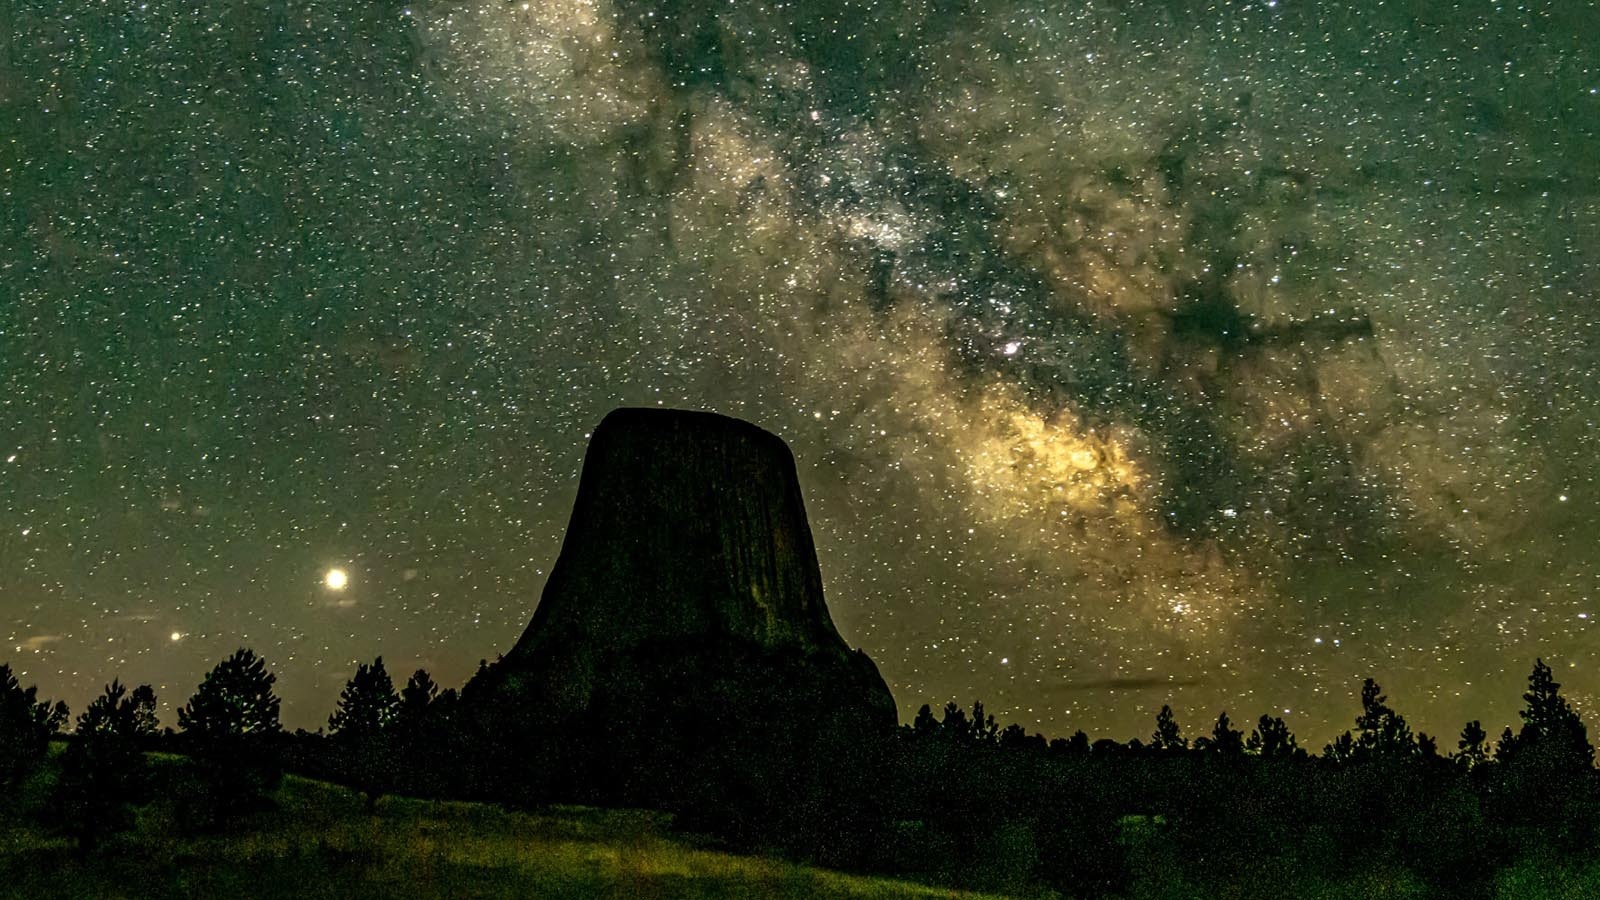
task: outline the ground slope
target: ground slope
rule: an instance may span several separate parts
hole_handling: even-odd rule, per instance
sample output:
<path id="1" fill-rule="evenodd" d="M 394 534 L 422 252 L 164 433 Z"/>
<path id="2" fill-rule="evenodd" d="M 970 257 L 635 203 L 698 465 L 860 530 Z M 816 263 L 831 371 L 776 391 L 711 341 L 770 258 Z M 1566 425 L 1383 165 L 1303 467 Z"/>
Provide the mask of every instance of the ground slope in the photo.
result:
<path id="1" fill-rule="evenodd" d="M 278 809 L 257 816 L 235 835 L 183 837 L 158 803 L 142 816 L 138 828 L 87 860 L 78 858 L 69 842 L 16 822 L 0 821 L 0 897 L 39 898 L 145 897 L 423 898 L 428 897 L 971 897 L 900 881 L 851 876 L 764 858 L 732 855 L 667 833 L 665 816 L 641 811 L 561 808 L 535 813 L 512 812 L 493 805 L 387 798 L 368 816 L 358 795 L 335 785 L 289 776 L 278 792 Z"/>

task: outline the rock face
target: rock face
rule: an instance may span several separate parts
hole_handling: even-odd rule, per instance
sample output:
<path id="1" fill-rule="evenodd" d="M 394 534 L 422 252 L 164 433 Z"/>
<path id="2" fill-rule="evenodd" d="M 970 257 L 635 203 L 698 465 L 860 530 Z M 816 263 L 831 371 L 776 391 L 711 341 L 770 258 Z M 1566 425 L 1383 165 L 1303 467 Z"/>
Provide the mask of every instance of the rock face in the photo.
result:
<path id="1" fill-rule="evenodd" d="M 766 646 L 825 652 L 844 648 L 823 601 L 819 566 L 805 514 L 793 457 L 781 439 L 746 422 L 708 413 L 650 409 L 620 409 L 607 416 L 593 434 L 567 536 L 532 622 L 507 659 L 524 660 L 582 643 L 595 654 L 622 652 L 646 640 L 727 637 Z"/>
<path id="2" fill-rule="evenodd" d="M 568 532 L 536 613 L 521 639 L 501 661 L 475 678 L 464 697 L 483 709 L 535 711 L 546 729 L 558 721 L 567 739 L 562 769 L 602 769 L 616 800 L 657 801 L 663 775 L 690 784 L 704 765 L 738 769 L 745 752 L 772 755 L 812 754 L 819 737 L 891 729 L 897 719 L 893 699 L 871 660 L 843 643 L 823 602 L 820 572 L 792 455 L 781 439 L 746 422 L 708 413 L 653 409 L 619 409 L 607 416 L 592 435 Z"/>

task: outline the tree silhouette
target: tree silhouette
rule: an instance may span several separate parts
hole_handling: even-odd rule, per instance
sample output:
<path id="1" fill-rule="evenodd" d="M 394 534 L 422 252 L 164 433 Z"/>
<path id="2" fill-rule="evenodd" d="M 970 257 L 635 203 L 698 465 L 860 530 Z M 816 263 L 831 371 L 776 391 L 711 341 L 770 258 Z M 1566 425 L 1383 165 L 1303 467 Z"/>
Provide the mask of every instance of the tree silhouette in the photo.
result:
<path id="1" fill-rule="evenodd" d="M 407 731 L 414 731 L 422 727 L 429 718 L 438 695 L 438 687 L 426 670 L 419 668 L 410 677 L 400 692 L 397 720 Z"/>
<path id="2" fill-rule="evenodd" d="M 1345 764 L 1353 761 L 1356 756 L 1356 745 L 1352 734 L 1347 730 L 1324 747 L 1322 754 L 1322 759 L 1335 764 Z"/>
<path id="3" fill-rule="evenodd" d="M 135 688 L 129 696 L 128 725 L 130 736 L 139 739 L 150 738 L 158 732 L 159 722 L 156 710 L 157 706 L 155 692 L 149 684 L 143 684 Z"/>
<path id="4" fill-rule="evenodd" d="M 1195 748 L 1202 751 L 1229 756 L 1243 755 L 1244 749 L 1244 735 L 1233 727 L 1225 710 L 1219 714 L 1210 736 L 1203 736 L 1195 740 Z"/>
<path id="5" fill-rule="evenodd" d="M 73 739 L 62 757 L 61 768 L 53 798 L 54 809 L 64 829 L 77 838 L 80 851 L 91 852 L 106 835 L 128 828 L 132 822 L 131 806 L 147 801 L 149 782 L 148 765 L 138 741 L 155 733 L 155 694 L 147 684 L 130 693 L 116 679 L 80 714 Z"/>
<path id="6" fill-rule="evenodd" d="M 223 826 L 264 805 L 281 776 L 270 741 L 283 733 L 279 720 L 280 701 L 273 691 L 275 676 L 266 670 L 265 661 L 243 647 L 209 671 L 187 704 L 178 711 L 179 726 L 192 746 L 197 764 L 196 775 L 189 787 L 190 793 L 180 799 L 186 823 L 203 828 Z"/>
<path id="7" fill-rule="evenodd" d="M 445 790 L 444 786 L 472 768 L 460 764 L 461 758 L 473 756 L 470 746 L 454 718 L 456 695 L 455 689 L 440 690 L 430 674 L 420 667 L 408 679 L 401 691 L 389 747 L 393 754 L 397 777 L 390 787 L 403 784 L 405 790 L 415 793 L 438 794 Z"/>
<path id="8" fill-rule="evenodd" d="M 975 743 L 986 744 L 995 743 L 998 737 L 999 729 L 993 716 L 985 714 L 983 704 L 979 701 L 974 701 L 969 739 Z"/>
<path id="9" fill-rule="evenodd" d="M 1515 752 L 1516 737 L 1510 726 L 1506 726 L 1497 741 L 1495 751 L 1495 761 L 1500 762 L 1507 762 Z"/>
<path id="10" fill-rule="evenodd" d="M 1500 752 L 1515 754 L 1525 748 L 1539 746 L 1553 761 L 1582 770 L 1592 769 L 1594 752 L 1588 740 L 1586 728 L 1576 712 L 1560 693 L 1561 684 L 1555 681 L 1550 667 L 1538 658 L 1529 677 L 1529 689 L 1523 696 L 1526 706 L 1519 714 L 1524 723 L 1517 736 L 1509 742 L 1504 742 Z"/>
<path id="11" fill-rule="evenodd" d="M 1458 743 L 1458 752 L 1452 757 L 1457 765 L 1465 771 L 1472 771 L 1489 759 L 1486 745 L 1487 735 L 1478 719 L 1467 723 L 1462 729 Z"/>
<path id="12" fill-rule="evenodd" d="M 1158 751 L 1169 752 L 1178 752 L 1188 749 L 1188 740 L 1182 736 L 1170 705 L 1164 704 L 1158 714 L 1156 720 L 1156 729 L 1152 737 L 1150 746 Z"/>
<path id="13" fill-rule="evenodd" d="M 281 730 L 279 719 L 280 699 L 273 693 L 274 675 L 266 671 L 265 662 L 248 649 L 242 648 L 208 672 L 187 704 L 178 711 L 179 726 L 185 733 L 209 739 L 278 734 Z"/>
<path id="14" fill-rule="evenodd" d="M 1295 756 L 1301 753 L 1294 736 L 1290 731 L 1283 719 L 1263 714 L 1247 740 L 1245 747 L 1249 753 L 1267 758 L 1275 758 Z"/>
<path id="15" fill-rule="evenodd" d="M 997 740 L 999 746 L 1008 750 L 1019 750 L 1031 746 L 1044 745 L 1044 739 L 1042 735 L 1029 735 L 1025 728 L 1018 723 L 1011 723 L 1004 727 L 999 733 Z"/>
<path id="16" fill-rule="evenodd" d="M 370 666 L 361 663 L 342 691 L 336 710 L 329 718 L 330 731 L 345 774 L 365 794 L 368 811 L 375 810 L 379 797 L 393 785 L 396 765 L 395 736 L 390 732 L 399 714 L 401 703 L 380 656 Z M 427 689 L 419 684 L 415 693 L 419 695 Z"/>
<path id="17" fill-rule="evenodd" d="M 361 663 L 342 691 L 335 711 L 329 718 L 330 731 L 334 736 L 358 737 L 375 735 L 388 728 L 394 721 L 399 711 L 400 702 L 380 655 L 370 667 Z"/>
<path id="18" fill-rule="evenodd" d="M 1520 731 L 1514 735 L 1508 727 L 1500 740 L 1490 797 L 1492 816 L 1529 847 L 1557 855 L 1588 851 L 1600 833 L 1600 780 L 1593 770 L 1593 750 L 1581 719 L 1562 695 L 1551 668 L 1538 659 L 1530 675 Z"/>
<path id="19" fill-rule="evenodd" d="M 1072 733 L 1072 737 L 1067 738 L 1067 752 L 1077 757 L 1090 752 L 1093 747 L 1090 742 L 1090 736 L 1081 728 Z"/>
<path id="20" fill-rule="evenodd" d="M 1355 748 L 1357 755 L 1372 755 L 1399 757 L 1415 755 L 1417 748 L 1409 726 L 1402 716 L 1386 705 L 1386 698 L 1375 680 L 1368 678 L 1364 680 L 1361 694 L 1362 712 L 1356 721 Z"/>
<path id="21" fill-rule="evenodd" d="M 68 718 L 67 706 L 59 702 L 53 705 L 37 699 L 37 686 L 22 688 L 9 665 L 0 664 L 0 787 L 9 790 L 29 775 L 46 756 L 50 739 L 58 733 Z"/>
<path id="22" fill-rule="evenodd" d="M 150 685 L 140 685 L 130 693 L 119 681 L 113 680 L 79 717 L 75 730 L 77 736 L 107 734 L 131 740 L 146 738 L 155 734 L 159 724 L 155 713 L 156 697 Z"/>
<path id="23" fill-rule="evenodd" d="M 940 733 L 948 740 L 957 742 L 964 741 L 970 734 L 972 729 L 965 712 L 953 701 L 949 701 L 944 708 L 940 724 Z"/>

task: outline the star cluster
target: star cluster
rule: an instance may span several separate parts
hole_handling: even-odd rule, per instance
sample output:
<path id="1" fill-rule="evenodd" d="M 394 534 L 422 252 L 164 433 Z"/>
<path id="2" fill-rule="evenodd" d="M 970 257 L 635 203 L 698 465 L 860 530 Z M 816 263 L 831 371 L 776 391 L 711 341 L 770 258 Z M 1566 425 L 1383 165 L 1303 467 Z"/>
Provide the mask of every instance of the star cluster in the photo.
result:
<path id="1" fill-rule="evenodd" d="M 1600 73 L 1592 9 L 1564 2 L 1382 5 L 1358 12 L 1304 2 L 1132 3 L 577 0 L 238 5 L 20 3 L 0 30 L 0 636 L 11 662 L 48 693 L 79 702 L 111 676 L 156 683 L 170 713 L 212 661 L 247 643 L 277 667 L 290 722 L 318 722 L 359 658 L 458 682 L 521 633 L 560 542 L 588 429 L 618 404 L 708 408 L 756 421 L 795 447 L 836 621 L 876 660 L 905 709 L 956 698 L 1049 733 L 1141 734 L 1163 701 L 1189 721 L 1273 711 L 1312 741 L 1345 726 L 1361 676 L 1377 676 L 1400 709 L 1430 733 L 1510 720 L 1533 656 L 1549 658 L 1581 710 L 1600 715 L 1597 435 L 1600 395 Z"/>

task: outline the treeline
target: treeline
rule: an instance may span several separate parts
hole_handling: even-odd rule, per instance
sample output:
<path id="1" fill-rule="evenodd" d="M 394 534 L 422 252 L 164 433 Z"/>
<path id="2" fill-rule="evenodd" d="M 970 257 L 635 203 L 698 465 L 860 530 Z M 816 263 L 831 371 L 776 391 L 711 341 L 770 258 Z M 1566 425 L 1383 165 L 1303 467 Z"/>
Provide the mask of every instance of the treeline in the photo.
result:
<path id="1" fill-rule="evenodd" d="M 115 680 L 79 714 L 70 733 L 65 730 L 71 714 L 65 703 L 39 700 L 36 687 L 23 688 L 8 665 L 0 666 L 0 807 L 27 812 L 91 850 L 103 839 L 132 825 L 132 810 L 160 796 L 175 800 L 184 822 L 201 831 L 225 828 L 267 804 L 286 767 L 345 782 L 365 791 L 370 809 L 382 794 L 402 785 L 427 794 L 411 775 L 427 772 L 444 757 L 439 748 L 452 743 L 443 732 L 457 694 L 452 688 L 440 692 L 426 671 L 418 670 L 398 693 L 380 659 L 359 668 L 342 693 L 326 734 L 283 730 L 275 676 L 252 650 L 242 648 L 209 671 L 186 704 L 176 710 L 177 729 L 159 727 L 156 694 L 148 684 L 130 690 Z M 161 777 L 146 755 L 154 750 L 180 754 L 191 763 L 179 777 Z M 51 741 L 66 739 L 56 766 L 47 766 Z"/>
<path id="2" fill-rule="evenodd" d="M 1013 725 L 1002 728 L 976 704 L 970 715 L 950 703 L 939 717 L 927 706 L 901 732 L 893 820 L 912 823 L 919 838 L 895 865 L 903 874 L 921 865 L 929 878 L 970 887 L 1015 888 L 1042 883 L 1075 895 L 1123 894 L 1269 896 L 1492 896 L 1498 877 L 1514 865 L 1552 874 L 1600 864 L 1600 783 L 1586 729 L 1542 659 L 1531 671 L 1518 729 L 1507 728 L 1491 743 L 1479 721 L 1468 722 L 1447 751 L 1430 735 L 1415 732 L 1370 678 L 1363 683 L 1355 725 L 1314 754 L 1303 748 L 1282 719 L 1264 714 L 1245 732 L 1224 713 L 1191 741 L 1168 707 L 1161 708 L 1149 739 L 1091 741 L 1083 732 L 1051 740 Z"/>
<path id="3" fill-rule="evenodd" d="M 773 757 L 768 747 L 697 746 L 688 751 L 736 775 L 661 796 L 682 821 L 745 848 L 960 887 L 1021 891 L 1049 888 L 1073 896 L 1231 893 L 1236 896 L 1368 893 L 1363 883 L 1418 894 L 1488 897 L 1499 874 L 1519 864 L 1550 871 L 1596 861 L 1600 829 L 1600 779 L 1585 726 L 1541 659 L 1530 674 L 1520 725 L 1491 740 L 1479 722 L 1469 722 L 1448 745 L 1412 729 L 1370 678 L 1363 684 L 1354 727 L 1312 754 L 1277 716 L 1263 715 L 1245 730 L 1224 713 L 1191 740 L 1168 706 L 1157 715 L 1151 735 L 1125 743 L 1078 734 L 1052 740 L 1013 724 L 1002 727 L 976 702 L 969 712 L 951 702 L 937 715 L 927 706 L 894 733 L 837 735 L 809 761 Z M 191 827 L 210 830 L 240 824 L 265 803 L 284 769 L 347 783 L 365 793 L 370 810 L 386 792 L 522 803 L 606 802 L 619 771 L 574 769 L 558 750 L 575 742 L 567 723 L 513 731 L 419 669 L 398 689 L 380 658 L 356 668 L 323 730 L 287 734 L 280 726 L 274 676 L 250 650 L 242 650 L 215 666 L 177 714 L 177 729 L 159 730 L 153 690 L 112 683 L 79 717 L 63 751 L 48 765 L 49 746 L 70 721 L 65 705 L 44 701 L 0 665 L 0 804 L 37 817 L 91 850 L 131 823 L 131 810 L 159 795 L 178 804 Z M 160 782 L 146 753 L 172 750 L 188 759 L 183 775 Z M 683 745 L 646 759 L 646 773 L 688 772 Z M 658 732 L 670 715 L 654 723 L 607 723 L 624 740 Z M 538 710 L 521 710 L 523 721 L 540 721 Z"/>

